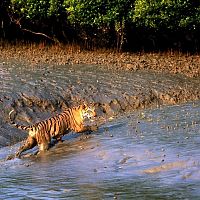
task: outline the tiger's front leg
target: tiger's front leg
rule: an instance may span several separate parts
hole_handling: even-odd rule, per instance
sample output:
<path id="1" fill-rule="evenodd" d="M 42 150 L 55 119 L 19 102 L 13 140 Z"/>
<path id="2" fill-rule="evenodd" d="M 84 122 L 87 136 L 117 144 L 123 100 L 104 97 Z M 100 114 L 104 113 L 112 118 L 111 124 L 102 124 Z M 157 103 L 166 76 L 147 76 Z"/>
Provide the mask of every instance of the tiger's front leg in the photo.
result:
<path id="1" fill-rule="evenodd" d="M 88 130 L 94 132 L 92 131 L 97 131 L 98 130 L 98 126 L 96 125 L 92 125 L 88 127 Z"/>
<path id="2" fill-rule="evenodd" d="M 52 138 L 56 140 L 56 143 L 65 141 L 61 138 L 64 136 L 60 135 L 56 135 L 58 136 L 55 136 Z"/>
<path id="3" fill-rule="evenodd" d="M 20 158 L 22 152 L 23 152 L 32 148 L 36 146 L 37 144 L 36 140 L 30 136 L 26 139 L 25 143 L 19 148 L 19 149 L 15 155 L 16 157 Z"/>
<path id="4" fill-rule="evenodd" d="M 98 130 L 98 126 L 96 125 L 92 125 L 90 126 L 84 126 L 80 131 L 80 132 L 89 131 L 93 132 Z"/>

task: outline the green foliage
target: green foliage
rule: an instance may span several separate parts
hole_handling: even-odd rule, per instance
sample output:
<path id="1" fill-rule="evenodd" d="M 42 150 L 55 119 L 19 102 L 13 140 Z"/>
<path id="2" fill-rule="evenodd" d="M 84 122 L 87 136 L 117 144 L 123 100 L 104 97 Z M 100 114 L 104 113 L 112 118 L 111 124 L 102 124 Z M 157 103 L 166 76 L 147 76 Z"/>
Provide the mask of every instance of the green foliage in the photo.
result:
<path id="1" fill-rule="evenodd" d="M 200 14 L 200 2 L 195 0 L 141 0 L 136 0 L 135 3 L 135 7 L 133 12 L 132 13 L 132 18 L 135 23 L 139 26 L 143 26 L 151 28 L 159 29 L 163 28 L 176 29 L 185 27 L 191 28 L 196 26 L 199 24 Z"/>
<path id="2" fill-rule="evenodd" d="M 81 25 L 93 25 L 99 23 L 100 20 L 101 22 L 101 18 L 98 17 L 99 13 L 99 11 L 98 11 L 101 4 L 101 0 L 90 1 L 78 0 L 64 0 L 64 7 L 65 7 L 68 14 L 68 19 L 72 24 L 76 24 L 77 23 Z M 98 22 L 96 21 L 97 19 L 98 21 Z"/>
<path id="3" fill-rule="evenodd" d="M 33 20 L 34 19 L 38 19 L 40 20 L 48 18 L 52 16 L 57 16 L 60 14 L 59 12 L 61 1 L 59 0 L 24 0 L 11 0 L 11 3 L 10 7 L 13 13 L 14 13 L 20 16 L 20 17 L 24 17 L 27 19 Z"/>
<path id="4" fill-rule="evenodd" d="M 184 31 L 192 35 L 197 35 L 200 31 L 200 0 L 0 0 L 0 18 L 3 19 L 2 24 L 12 24 L 19 25 L 16 27 L 27 27 L 31 30 L 36 30 L 54 37 L 61 37 L 63 40 L 71 38 L 73 41 L 75 33 L 78 38 L 89 38 L 93 42 L 95 37 L 101 39 L 103 35 L 108 37 L 104 40 L 111 42 L 109 44 L 115 43 L 118 49 L 121 49 L 125 41 L 134 41 L 134 37 L 139 35 L 136 31 L 146 30 L 147 34 L 156 32 L 154 30 L 160 31 L 164 33 L 173 31 L 179 33 L 184 29 Z M 148 38 L 148 35 L 143 36 Z M 141 27 L 138 30 L 137 27 Z"/>
<path id="5" fill-rule="evenodd" d="M 69 15 L 68 20 L 73 24 L 79 23 L 81 25 L 88 25 L 100 27 L 103 26 L 109 26 L 116 23 L 120 21 L 122 21 L 122 19 L 127 19 L 127 14 L 131 8 L 131 2 L 133 2 L 134 1 L 120 0 L 64 0 L 64 6 Z"/>
<path id="6" fill-rule="evenodd" d="M 200 2 L 196 0 L 25 0 L 11 0 L 10 7 L 13 13 L 30 20 L 41 20 L 60 16 L 64 11 L 67 16 L 65 20 L 73 25 L 84 26 L 90 26 L 100 28 L 109 27 L 115 27 L 116 32 L 124 24 L 130 22 L 134 23 L 138 26 L 149 27 L 149 28 L 160 29 L 164 28 L 177 29 L 181 27 L 188 28 L 196 28 L 200 23 Z"/>

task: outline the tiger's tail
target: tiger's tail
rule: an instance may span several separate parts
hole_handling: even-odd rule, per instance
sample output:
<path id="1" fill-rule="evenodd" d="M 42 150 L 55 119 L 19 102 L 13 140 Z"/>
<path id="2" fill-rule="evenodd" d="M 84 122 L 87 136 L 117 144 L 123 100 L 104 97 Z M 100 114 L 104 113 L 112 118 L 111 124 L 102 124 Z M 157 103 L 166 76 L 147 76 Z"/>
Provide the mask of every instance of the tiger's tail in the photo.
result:
<path id="1" fill-rule="evenodd" d="M 30 126 L 18 125 L 20 124 L 15 123 L 13 116 L 12 118 L 12 113 L 13 115 L 15 111 L 13 110 L 12 109 L 9 113 L 9 115 L 10 123 L 17 128 L 23 130 L 29 130 L 30 128 Z"/>

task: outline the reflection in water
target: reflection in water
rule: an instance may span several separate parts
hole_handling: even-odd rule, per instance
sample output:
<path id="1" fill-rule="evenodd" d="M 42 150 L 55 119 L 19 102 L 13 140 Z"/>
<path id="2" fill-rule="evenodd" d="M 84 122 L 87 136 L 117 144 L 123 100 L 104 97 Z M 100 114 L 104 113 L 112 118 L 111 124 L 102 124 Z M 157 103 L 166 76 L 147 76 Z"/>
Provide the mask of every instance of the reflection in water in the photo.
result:
<path id="1" fill-rule="evenodd" d="M 199 190 L 200 182 L 200 167 L 199 162 L 200 154 L 199 145 L 200 141 L 199 130 L 200 126 L 198 117 L 200 111 L 199 107 L 200 101 L 193 104 L 188 104 L 177 106 L 164 107 L 160 109 L 146 110 L 139 113 L 135 113 L 121 117 L 105 124 L 96 132 L 90 135 L 80 135 L 73 134 L 65 137 L 65 141 L 55 146 L 48 152 L 35 157 L 25 158 L 21 160 L 17 159 L 5 162 L 1 160 L 0 182 L 1 187 L 0 196 L 1 199 L 33 198 L 34 199 L 111 199 L 200 199 L 200 194 Z M 5 157 L 10 147 L 0 149 L 1 159 Z M 18 145 L 12 147 L 14 152 Z"/>

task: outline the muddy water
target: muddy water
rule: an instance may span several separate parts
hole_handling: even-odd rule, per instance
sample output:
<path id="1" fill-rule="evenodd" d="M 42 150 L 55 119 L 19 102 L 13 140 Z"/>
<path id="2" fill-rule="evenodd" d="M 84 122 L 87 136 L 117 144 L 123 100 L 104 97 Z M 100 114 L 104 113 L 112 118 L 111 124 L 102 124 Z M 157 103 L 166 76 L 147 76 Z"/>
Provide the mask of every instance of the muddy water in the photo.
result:
<path id="1" fill-rule="evenodd" d="M 115 198 L 120 199 L 200 199 L 200 152 L 199 148 L 200 140 L 199 122 L 200 102 L 196 102 L 193 104 L 187 104 L 179 106 L 174 106 L 140 112 L 134 112 L 133 114 L 125 115 L 101 126 L 99 130 L 90 135 L 83 135 L 79 136 L 72 134 L 66 137 L 63 143 L 57 145 L 48 152 L 37 157 L 27 158 L 22 160 L 16 159 L 11 161 L 1 162 L 0 181 L 1 188 L 0 197 L 2 199 L 24 198 L 41 199 L 63 199 L 67 198 L 72 199 L 111 199 Z M 7 147 L 0 150 L 0 157 L 5 157 L 8 153 L 13 152 L 18 145 L 11 147 Z"/>
<path id="2" fill-rule="evenodd" d="M 162 105 L 198 99 L 199 91 L 199 80 L 186 78 L 182 76 L 172 76 L 164 74 L 157 74 L 148 72 L 124 73 L 106 72 L 94 66 L 43 67 L 35 69 L 31 69 L 25 66 L 14 63 L 13 64 L 1 63 L 0 68 L 1 83 L 0 101 L 0 137 L 1 144 L 0 155 L 0 199 L 200 199 L 199 189 L 200 183 L 200 153 L 199 149 L 200 137 L 199 124 L 200 101 L 194 101 L 190 103 L 170 106 Z M 32 123 L 54 114 L 65 106 L 82 102 L 83 100 L 89 102 L 96 102 L 100 104 L 99 115 L 105 117 L 105 123 L 100 125 L 100 129 L 89 135 L 85 134 L 80 135 L 72 133 L 64 137 L 65 141 L 54 146 L 50 151 L 38 156 L 30 156 L 26 158 L 5 161 L 6 156 L 15 152 L 20 143 L 15 143 L 27 135 L 9 126 L 7 115 L 12 108 L 18 111 L 17 120 L 23 123 Z M 36 149 L 32 149 L 26 155 L 32 155 Z M 5 146 L 11 143 L 17 144 L 10 146 Z M 105 112 L 101 112 L 103 107 Z"/>

